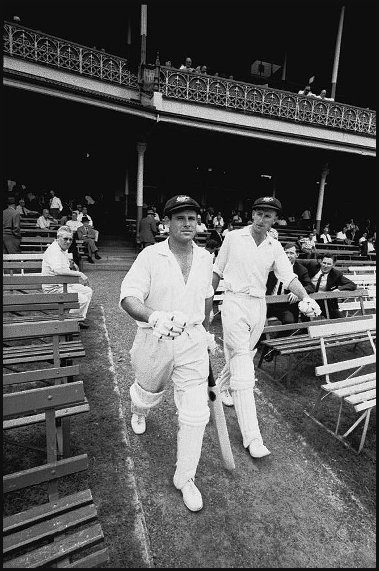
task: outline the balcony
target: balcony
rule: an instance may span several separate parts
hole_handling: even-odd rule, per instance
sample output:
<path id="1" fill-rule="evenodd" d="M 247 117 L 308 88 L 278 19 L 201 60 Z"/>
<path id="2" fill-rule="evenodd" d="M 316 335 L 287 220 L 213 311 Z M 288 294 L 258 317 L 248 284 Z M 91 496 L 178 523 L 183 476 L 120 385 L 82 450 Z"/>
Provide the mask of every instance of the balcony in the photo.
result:
<path id="1" fill-rule="evenodd" d="M 376 137 L 376 112 L 371 110 L 334 102 L 303 96 L 289 92 L 211 76 L 185 72 L 163 66 L 156 69 L 159 79 L 157 88 L 164 98 L 240 113 L 245 116 L 265 117 L 300 125 L 319 127 L 372 138 Z M 128 60 L 11 23 L 4 22 L 4 55 L 89 78 L 135 90 L 139 90 L 138 77 L 128 69 Z M 103 98 L 111 97 L 104 91 Z"/>

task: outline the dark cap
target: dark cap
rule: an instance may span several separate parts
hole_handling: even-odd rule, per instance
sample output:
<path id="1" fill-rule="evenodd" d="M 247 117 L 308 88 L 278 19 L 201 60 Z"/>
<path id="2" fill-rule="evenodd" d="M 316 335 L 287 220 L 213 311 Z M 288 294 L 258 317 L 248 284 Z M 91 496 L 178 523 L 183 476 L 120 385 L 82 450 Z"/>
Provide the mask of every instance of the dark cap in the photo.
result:
<path id="1" fill-rule="evenodd" d="M 82 217 L 82 222 L 89 222 L 89 218 L 85 216 Z"/>
<path id="2" fill-rule="evenodd" d="M 153 209 L 149 208 L 147 211 L 147 214 L 153 214 L 154 216 L 155 213 Z"/>
<path id="3" fill-rule="evenodd" d="M 258 198 L 253 204 L 252 208 L 253 210 L 257 208 L 269 208 L 277 211 L 281 211 L 283 209 L 279 200 L 271 196 L 266 196 L 264 197 Z"/>
<path id="4" fill-rule="evenodd" d="M 194 199 L 187 195 L 176 195 L 168 200 L 165 205 L 164 210 L 164 215 L 168 216 L 174 212 L 186 209 L 190 209 L 194 210 L 198 213 L 200 213 L 200 206 Z"/>

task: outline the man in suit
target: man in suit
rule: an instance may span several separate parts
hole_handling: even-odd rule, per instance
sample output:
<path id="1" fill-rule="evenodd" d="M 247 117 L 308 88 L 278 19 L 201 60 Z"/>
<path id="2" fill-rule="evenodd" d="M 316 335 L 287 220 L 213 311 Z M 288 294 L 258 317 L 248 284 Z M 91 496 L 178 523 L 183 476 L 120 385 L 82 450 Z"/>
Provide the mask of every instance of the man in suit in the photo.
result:
<path id="1" fill-rule="evenodd" d="M 335 255 L 325 255 L 316 262 L 310 262 L 307 267 L 310 276 L 316 292 L 319 291 L 341 291 L 348 290 L 352 291 L 356 289 L 357 285 L 346 277 L 344 276 L 342 272 L 334 267 L 336 259 Z M 342 317 L 338 309 L 338 299 L 332 299 L 327 301 L 330 319 Z M 320 304 L 322 310 L 322 314 L 327 317 L 324 303 Z"/>
<path id="2" fill-rule="evenodd" d="M 139 229 L 139 238 L 143 248 L 155 244 L 155 235 L 159 233 L 158 231 L 156 222 L 154 218 L 154 210 L 149 208 L 146 215 L 140 220 Z"/>
<path id="3" fill-rule="evenodd" d="M 12 195 L 7 198 L 8 206 L 3 212 L 3 254 L 12 254 L 21 252 L 20 244 L 21 240 L 20 219 L 20 214 L 16 210 L 15 199 Z"/>
<path id="4" fill-rule="evenodd" d="M 95 230 L 89 225 L 89 219 L 83 215 L 82 222 L 82 226 L 78 227 L 77 232 L 77 236 L 78 240 L 83 240 L 87 248 L 88 254 L 88 260 L 90 263 L 94 263 L 94 257 L 97 259 L 101 259 L 101 257 L 98 253 L 98 249 L 95 242 L 96 234 Z"/>
<path id="5" fill-rule="evenodd" d="M 288 302 L 277 304 L 272 304 L 268 305 L 267 316 L 270 317 L 276 316 L 283 324 L 294 323 L 298 322 L 299 313 L 298 302 L 300 301 L 298 297 L 288 290 L 283 288 L 283 284 L 276 277 L 274 272 L 270 272 L 268 278 L 266 286 L 266 295 L 273 295 L 288 294 Z M 300 282 L 308 294 L 315 292 L 315 288 L 308 273 L 308 269 L 297 261 L 298 253 L 298 246 L 294 243 L 287 243 L 284 248 L 286 254 L 292 265 L 293 271 L 297 275 Z"/>

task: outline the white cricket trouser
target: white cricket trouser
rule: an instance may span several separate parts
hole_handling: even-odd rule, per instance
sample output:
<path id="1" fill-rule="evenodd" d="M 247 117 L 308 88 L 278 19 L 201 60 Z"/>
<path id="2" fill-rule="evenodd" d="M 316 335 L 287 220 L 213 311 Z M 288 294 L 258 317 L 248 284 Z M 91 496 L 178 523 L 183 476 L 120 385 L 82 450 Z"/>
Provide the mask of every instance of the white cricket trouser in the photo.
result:
<path id="1" fill-rule="evenodd" d="M 89 286 L 85 286 L 81 284 L 67 284 L 67 293 L 77 293 L 78 295 L 79 309 L 72 309 L 68 312 L 81 320 L 85 320 L 87 313 L 93 294 L 93 290 Z M 42 288 L 45 293 L 63 293 L 63 286 L 58 284 L 51 284 L 47 285 L 43 285 Z"/>
<path id="2" fill-rule="evenodd" d="M 152 408 L 161 402 L 164 392 L 172 379 L 174 387 L 174 399 L 178 413 L 179 428 L 177 438 L 177 458 L 174 485 L 180 490 L 190 478 L 194 478 L 200 458 L 204 431 L 210 415 L 208 404 L 207 378 L 209 371 L 209 361 L 205 331 L 201 324 L 187 329 L 179 336 L 171 340 L 160 340 L 154 336 L 151 328 L 139 328 L 130 353 L 132 366 L 135 374 L 135 380 L 130 389 L 131 403 L 131 412 L 146 416 Z"/>
<path id="3" fill-rule="evenodd" d="M 224 295 L 224 300 L 221 306 L 221 313 L 223 329 L 224 349 L 226 363 L 219 378 L 220 390 L 230 388 L 243 440 L 244 447 L 248 447 L 254 438 L 262 442 L 262 438 L 259 427 L 254 396 L 255 374 L 253 359 L 256 352 L 254 348 L 262 334 L 266 317 L 266 306 L 265 299 L 242 294 L 233 294 L 229 292 Z"/>

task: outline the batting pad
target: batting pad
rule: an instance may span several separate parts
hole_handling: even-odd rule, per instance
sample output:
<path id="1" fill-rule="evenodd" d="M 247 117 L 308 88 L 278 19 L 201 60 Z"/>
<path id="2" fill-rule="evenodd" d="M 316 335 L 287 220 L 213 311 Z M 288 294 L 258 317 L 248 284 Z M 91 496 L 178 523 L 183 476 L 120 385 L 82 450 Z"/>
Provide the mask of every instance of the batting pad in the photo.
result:
<path id="1" fill-rule="evenodd" d="M 158 405 L 161 401 L 164 395 L 164 391 L 157 393 L 152 393 L 145 390 L 135 382 L 130 386 L 131 406 L 131 412 L 137 414 L 147 416 L 151 408 Z"/>

